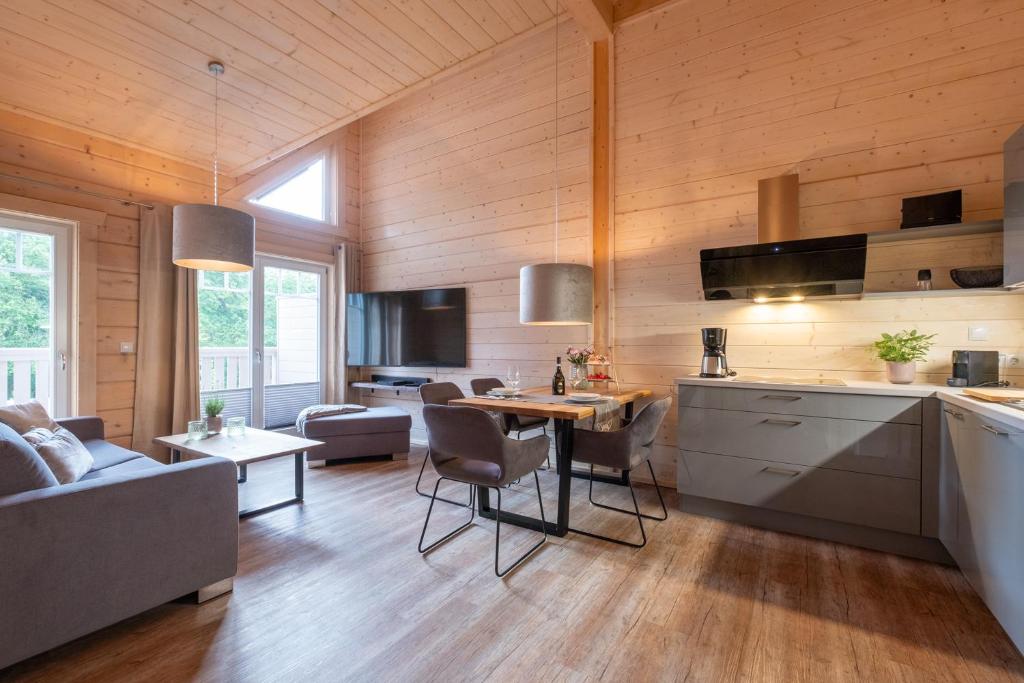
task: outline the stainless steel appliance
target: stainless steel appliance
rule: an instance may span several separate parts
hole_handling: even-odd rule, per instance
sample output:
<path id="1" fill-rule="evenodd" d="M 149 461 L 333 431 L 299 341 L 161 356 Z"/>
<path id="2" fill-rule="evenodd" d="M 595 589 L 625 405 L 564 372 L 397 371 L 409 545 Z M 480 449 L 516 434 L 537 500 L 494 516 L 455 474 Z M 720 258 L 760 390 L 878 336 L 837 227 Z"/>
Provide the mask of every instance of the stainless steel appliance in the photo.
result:
<path id="1" fill-rule="evenodd" d="M 947 385 L 960 387 L 969 386 L 1000 386 L 999 375 L 999 355 L 998 351 L 953 350 L 952 355 L 952 376 L 947 381 Z"/>
<path id="2" fill-rule="evenodd" d="M 704 349 L 700 372 L 700 377 L 717 378 L 724 378 L 737 374 L 729 370 L 726 355 L 726 346 L 727 330 L 723 328 L 702 328 L 701 332 Z"/>
<path id="3" fill-rule="evenodd" d="M 801 301 L 806 298 L 827 297 L 856 297 L 863 293 L 867 250 L 867 234 L 856 234 L 831 237 L 807 239 L 700 250 L 702 285 L 706 300 L 752 300 L 759 303 L 771 301 Z"/>

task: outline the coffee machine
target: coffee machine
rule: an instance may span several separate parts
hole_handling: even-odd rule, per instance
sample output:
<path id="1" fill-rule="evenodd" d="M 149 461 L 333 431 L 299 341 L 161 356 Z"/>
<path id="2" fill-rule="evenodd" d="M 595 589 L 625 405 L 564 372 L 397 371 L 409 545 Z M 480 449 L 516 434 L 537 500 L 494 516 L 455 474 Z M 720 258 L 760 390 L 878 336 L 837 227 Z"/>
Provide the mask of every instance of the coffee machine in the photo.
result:
<path id="1" fill-rule="evenodd" d="M 952 353 L 952 376 L 946 381 L 949 386 L 959 387 L 1002 386 L 1007 383 L 999 381 L 999 351 L 955 350 Z"/>
<path id="2" fill-rule="evenodd" d="M 713 378 L 724 378 L 737 374 L 729 370 L 726 355 L 726 344 L 727 330 L 723 328 L 702 328 L 701 333 L 704 350 L 700 368 L 700 377 Z"/>

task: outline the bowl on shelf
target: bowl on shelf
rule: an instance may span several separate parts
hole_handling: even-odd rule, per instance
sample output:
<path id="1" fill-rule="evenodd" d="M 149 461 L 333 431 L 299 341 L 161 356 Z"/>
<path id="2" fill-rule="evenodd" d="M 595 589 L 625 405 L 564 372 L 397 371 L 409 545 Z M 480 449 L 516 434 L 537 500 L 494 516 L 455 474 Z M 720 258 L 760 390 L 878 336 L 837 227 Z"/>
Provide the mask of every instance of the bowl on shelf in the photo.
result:
<path id="1" fill-rule="evenodd" d="M 976 266 L 974 267 L 957 268 L 950 270 L 950 277 L 957 286 L 968 289 L 975 288 L 1000 287 L 1003 283 L 1003 266 Z"/>

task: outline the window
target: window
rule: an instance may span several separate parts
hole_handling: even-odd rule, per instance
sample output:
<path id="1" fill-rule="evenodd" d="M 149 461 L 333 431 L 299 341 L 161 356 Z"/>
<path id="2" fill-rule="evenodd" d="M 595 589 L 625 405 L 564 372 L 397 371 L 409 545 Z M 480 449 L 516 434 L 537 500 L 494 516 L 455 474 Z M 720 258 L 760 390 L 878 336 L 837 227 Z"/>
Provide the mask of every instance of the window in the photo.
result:
<path id="1" fill-rule="evenodd" d="M 52 414 L 71 415 L 70 331 L 71 327 L 69 273 L 71 269 L 70 245 L 73 228 L 65 222 L 32 218 L 0 213 L 0 404 L 19 403 L 34 399 L 44 404 Z"/>
<path id="2" fill-rule="evenodd" d="M 253 197 L 250 201 L 258 205 L 320 221 L 326 221 L 329 217 L 327 206 L 329 194 L 327 189 L 328 169 L 326 156 L 321 156 L 281 183 Z"/>
<path id="3" fill-rule="evenodd" d="M 272 429 L 293 425 L 298 414 L 304 408 L 322 401 L 322 371 L 325 361 L 326 308 L 321 299 L 327 268 L 258 254 L 254 271 L 245 273 L 199 272 L 199 328 L 200 394 L 203 401 L 216 395 L 225 401 L 224 417 L 244 417 L 247 424 Z"/>

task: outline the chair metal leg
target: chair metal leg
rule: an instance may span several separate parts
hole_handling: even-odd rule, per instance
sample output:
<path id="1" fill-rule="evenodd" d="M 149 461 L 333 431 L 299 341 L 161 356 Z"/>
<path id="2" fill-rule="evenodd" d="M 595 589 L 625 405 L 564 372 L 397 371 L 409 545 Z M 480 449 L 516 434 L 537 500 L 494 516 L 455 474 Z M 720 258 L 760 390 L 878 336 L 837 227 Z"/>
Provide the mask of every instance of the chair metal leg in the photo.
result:
<path id="1" fill-rule="evenodd" d="M 471 513 L 470 520 L 426 547 L 423 547 L 423 543 L 435 500 L 444 500 L 437 498 L 436 494 L 439 486 L 444 477 L 440 477 L 435 485 L 434 490 L 425 520 L 418 546 L 418 551 L 422 554 L 430 551 L 451 538 L 473 524 L 475 516 L 475 506 L 470 506 Z"/>
<path id="2" fill-rule="evenodd" d="M 640 514 L 643 518 L 656 521 L 663 521 L 667 519 L 667 510 L 650 461 L 647 462 L 656 490 L 662 510 L 662 516 L 659 517 L 645 514 Z M 633 515 L 633 511 L 615 507 L 596 502 L 593 498 L 593 482 L 594 466 L 591 465 L 588 497 L 591 504 L 602 508 L 619 512 L 626 514 Z"/>
<path id="3" fill-rule="evenodd" d="M 647 538 L 643 522 L 643 516 L 640 512 L 638 503 L 628 470 L 626 472 L 626 481 L 630 491 L 634 506 L 634 512 L 594 503 L 599 507 L 622 512 L 629 514 L 635 514 L 639 527 L 642 539 L 639 544 L 594 533 L 572 528 L 569 529 L 576 533 L 587 536 L 634 548 L 643 548 L 646 544 Z M 594 470 L 592 465 L 591 472 Z"/>
<path id="4" fill-rule="evenodd" d="M 497 496 L 496 532 L 495 543 L 495 555 L 494 570 L 497 577 L 502 578 L 521 564 L 538 549 L 547 542 L 546 521 L 543 508 L 543 504 L 539 484 L 539 477 L 536 470 L 534 470 L 535 483 L 537 492 L 543 531 L 543 538 L 530 548 L 516 560 L 503 570 L 499 569 L 500 530 L 501 522 L 501 489 L 496 486 Z"/>
<path id="5" fill-rule="evenodd" d="M 464 503 L 448 499 L 444 497 L 437 497 L 437 500 L 450 504 L 462 507 L 475 507 L 475 486 L 470 486 L 470 498 L 468 503 Z M 426 498 L 434 498 L 431 495 L 421 491 L 420 486 L 421 480 L 425 470 L 425 466 L 430 455 L 424 457 L 414 488 L 417 494 Z"/>

